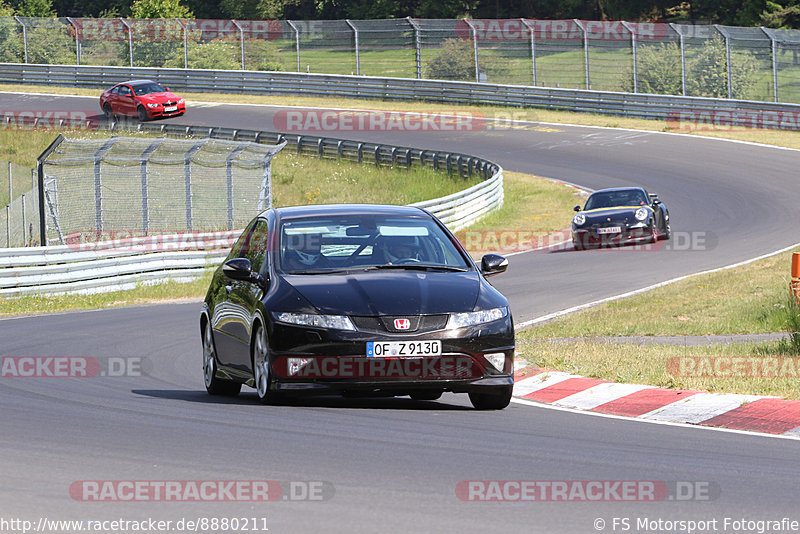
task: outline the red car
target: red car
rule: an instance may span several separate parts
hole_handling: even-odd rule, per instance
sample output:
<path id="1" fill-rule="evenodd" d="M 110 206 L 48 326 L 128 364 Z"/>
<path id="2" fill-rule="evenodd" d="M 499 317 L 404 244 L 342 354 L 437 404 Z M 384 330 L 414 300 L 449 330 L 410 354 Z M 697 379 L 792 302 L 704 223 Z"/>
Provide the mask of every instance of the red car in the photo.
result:
<path id="1" fill-rule="evenodd" d="M 133 80 L 120 83 L 102 93 L 100 97 L 100 106 L 107 119 L 112 120 L 119 115 L 136 116 L 141 121 L 162 117 L 181 115 L 185 114 L 185 103 L 184 99 L 172 93 L 165 87 L 156 82 L 149 80 Z"/>

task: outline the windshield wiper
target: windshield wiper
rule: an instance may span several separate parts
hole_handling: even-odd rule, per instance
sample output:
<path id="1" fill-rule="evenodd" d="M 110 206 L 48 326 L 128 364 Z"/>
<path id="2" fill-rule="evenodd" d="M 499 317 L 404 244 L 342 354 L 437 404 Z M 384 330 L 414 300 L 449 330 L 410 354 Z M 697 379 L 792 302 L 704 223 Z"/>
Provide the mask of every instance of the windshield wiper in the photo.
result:
<path id="1" fill-rule="evenodd" d="M 369 268 L 370 269 L 382 270 L 384 269 L 389 270 L 393 269 L 402 270 L 436 270 L 452 272 L 466 272 L 470 270 L 468 268 L 437 264 L 421 264 L 417 263 L 399 264 L 390 264 L 377 265 Z"/>

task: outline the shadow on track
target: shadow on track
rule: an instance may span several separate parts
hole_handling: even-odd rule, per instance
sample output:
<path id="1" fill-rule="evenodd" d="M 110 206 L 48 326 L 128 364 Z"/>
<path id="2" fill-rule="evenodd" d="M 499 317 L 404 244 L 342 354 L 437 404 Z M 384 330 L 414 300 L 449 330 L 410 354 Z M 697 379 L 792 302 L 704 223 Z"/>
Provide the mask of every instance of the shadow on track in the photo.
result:
<path id="1" fill-rule="evenodd" d="M 406 397 L 369 397 L 349 398 L 338 396 L 312 396 L 302 397 L 298 396 L 277 402 L 274 406 L 279 407 L 323 407 L 330 408 L 411 410 L 416 411 L 430 410 L 441 411 L 473 411 L 472 407 L 468 405 L 451 404 L 441 401 L 416 401 Z M 258 405 L 258 400 L 255 393 L 245 393 L 235 397 L 212 396 L 201 390 L 166 390 L 145 389 L 141 390 L 131 390 L 132 394 L 150 397 L 208 404 L 249 405 Z"/>

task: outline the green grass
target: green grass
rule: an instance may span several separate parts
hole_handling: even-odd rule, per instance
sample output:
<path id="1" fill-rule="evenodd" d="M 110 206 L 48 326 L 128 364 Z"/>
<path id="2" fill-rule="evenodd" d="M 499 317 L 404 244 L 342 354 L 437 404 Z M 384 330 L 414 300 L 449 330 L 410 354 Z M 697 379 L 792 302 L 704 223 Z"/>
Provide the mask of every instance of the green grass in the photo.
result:
<path id="1" fill-rule="evenodd" d="M 0 299 L 0 316 L 26 315 L 61 312 L 86 309 L 97 309 L 156 303 L 167 301 L 172 302 L 183 300 L 201 301 L 210 283 L 213 270 L 209 269 L 202 278 L 187 283 L 170 282 L 153 285 L 140 285 L 136 289 L 86 295 L 44 296 L 24 296 L 16 298 L 6 298 Z"/>
<path id="2" fill-rule="evenodd" d="M 689 335 L 768 333 L 785 330 L 790 313 L 786 299 L 790 277 L 791 253 L 787 252 L 737 268 L 689 278 L 648 292 L 642 295 L 611 302 L 561 318 L 520 333 L 524 339 L 551 337 Z"/>
<path id="3" fill-rule="evenodd" d="M 586 342 L 582 341 L 564 342 L 538 338 L 517 340 L 517 354 L 539 367 L 573 373 L 579 375 L 623 383 L 645 384 L 667 388 L 697 390 L 721 393 L 734 393 L 776 396 L 800 400 L 800 360 L 797 355 L 782 357 L 777 343 L 720 345 L 695 347 Z M 768 360 L 777 361 L 779 373 L 752 376 L 753 364 L 759 370 Z M 680 358 L 690 358 L 694 365 L 694 369 L 685 363 L 682 371 Z M 720 368 L 712 358 L 728 358 Z"/>

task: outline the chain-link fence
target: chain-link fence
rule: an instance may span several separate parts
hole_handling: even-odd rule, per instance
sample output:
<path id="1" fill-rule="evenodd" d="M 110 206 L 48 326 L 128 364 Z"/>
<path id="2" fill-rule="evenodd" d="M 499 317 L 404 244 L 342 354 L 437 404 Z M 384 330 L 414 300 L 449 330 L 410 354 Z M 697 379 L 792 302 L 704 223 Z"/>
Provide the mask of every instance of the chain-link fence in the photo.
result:
<path id="1" fill-rule="evenodd" d="M 66 244 L 90 239 L 107 238 L 115 232 L 133 232 L 137 235 L 240 229 L 259 212 L 272 204 L 271 177 L 271 159 L 285 146 L 213 139 L 189 140 L 113 137 L 99 140 L 62 139 L 42 163 L 47 240 L 49 244 Z"/>
<path id="2" fill-rule="evenodd" d="M 800 102 L 800 30 L 610 21 L 511 19 L 500 20 L 412 19 L 291 21 L 200 20 L 159 19 L 155 20 L 0 17 L 0 61 L 9 62 L 282 71 L 475 81 L 565 88 Z"/>
<path id="3" fill-rule="evenodd" d="M 0 211 L 0 247 L 12 247 L 29 246 L 38 244 L 39 234 L 38 211 L 38 193 L 35 176 L 32 169 L 10 162 L 0 162 L 0 206 L 4 206 Z"/>

